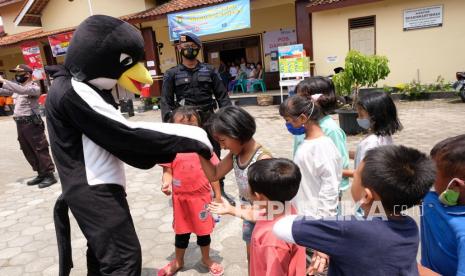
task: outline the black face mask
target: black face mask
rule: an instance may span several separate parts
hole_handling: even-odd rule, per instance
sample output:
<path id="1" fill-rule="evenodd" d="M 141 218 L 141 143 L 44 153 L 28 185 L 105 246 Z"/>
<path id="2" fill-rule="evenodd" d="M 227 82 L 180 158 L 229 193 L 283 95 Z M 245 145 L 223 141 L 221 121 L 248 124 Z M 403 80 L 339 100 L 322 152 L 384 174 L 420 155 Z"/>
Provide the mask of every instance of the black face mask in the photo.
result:
<path id="1" fill-rule="evenodd" d="M 181 50 L 181 55 L 187 59 L 192 60 L 196 59 L 196 58 L 199 53 L 199 49 L 195 49 L 190 47 Z"/>
<path id="2" fill-rule="evenodd" d="M 26 82 L 29 78 L 28 76 L 24 75 L 15 75 L 15 79 L 17 82 L 22 84 L 22 83 Z"/>

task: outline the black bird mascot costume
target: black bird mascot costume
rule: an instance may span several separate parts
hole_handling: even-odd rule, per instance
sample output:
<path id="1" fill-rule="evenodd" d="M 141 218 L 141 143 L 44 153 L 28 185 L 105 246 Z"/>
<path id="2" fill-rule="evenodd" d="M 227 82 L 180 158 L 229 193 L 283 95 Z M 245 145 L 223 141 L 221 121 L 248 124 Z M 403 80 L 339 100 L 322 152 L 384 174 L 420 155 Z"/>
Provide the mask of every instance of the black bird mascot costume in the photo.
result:
<path id="1" fill-rule="evenodd" d="M 153 81 L 144 66 L 140 62 L 144 56 L 143 38 L 138 30 L 130 24 L 110 16 L 96 15 L 88 18 L 80 24 L 74 34 L 69 47 L 64 66 L 56 66 L 48 69 L 54 80 L 48 95 L 46 104 L 47 122 L 52 151 L 57 167 L 62 186 L 62 194 L 55 205 L 54 216 L 60 259 L 60 275 L 69 275 L 72 267 L 70 229 L 68 214 L 69 207 L 87 241 L 87 266 L 89 275 L 132 275 L 137 276 L 141 274 L 141 250 L 126 200 L 124 162 L 137 168 L 148 169 L 158 163 L 172 162 L 177 152 L 196 152 L 209 159 L 211 155 L 211 145 L 205 132 L 200 128 L 183 125 L 135 122 L 127 121 L 118 110 L 110 91 L 117 83 L 135 93 L 139 92 L 143 84 L 149 84 Z"/>

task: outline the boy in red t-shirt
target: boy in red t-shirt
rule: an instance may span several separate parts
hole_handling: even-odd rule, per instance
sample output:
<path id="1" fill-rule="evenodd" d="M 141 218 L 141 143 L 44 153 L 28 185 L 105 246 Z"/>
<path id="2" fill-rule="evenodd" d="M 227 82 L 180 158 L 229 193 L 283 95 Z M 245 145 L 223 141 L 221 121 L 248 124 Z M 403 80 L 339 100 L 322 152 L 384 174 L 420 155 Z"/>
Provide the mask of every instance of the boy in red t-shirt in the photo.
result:
<path id="1" fill-rule="evenodd" d="M 248 172 L 248 182 L 250 186 L 251 198 L 253 201 L 255 212 L 246 212 L 240 209 L 236 210 L 224 200 L 222 204 L 212 203 L 210 206 L 210 210 L 215 213 L 222 214 L 230 214 L 235 215 L 247 220 L 256 222 L 252 235 L 250 245 L 250 276 L 298 276 L 305 275 L 306 271 L 306 257 L 305 248 L 297 245 L 279 240 L 272 232 L 275 222 L 285 215 L 295 214 L 295 210 L 289 202 L 298 192 L 301 179 L 301 174 L 299 169 L 291 160 L 280 158 L 259 160 L 250 166 Z"/>

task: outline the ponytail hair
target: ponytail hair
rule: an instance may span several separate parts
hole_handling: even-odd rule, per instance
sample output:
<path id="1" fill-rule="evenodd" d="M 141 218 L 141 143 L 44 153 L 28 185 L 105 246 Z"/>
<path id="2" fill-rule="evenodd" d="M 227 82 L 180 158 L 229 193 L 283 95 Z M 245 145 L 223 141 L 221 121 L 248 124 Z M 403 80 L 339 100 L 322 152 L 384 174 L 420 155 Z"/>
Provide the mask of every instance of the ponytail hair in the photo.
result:
<path id="1" fill-rule="evenodd" d="M 299 83 L 296 87 L 296 91 L 298 95 L 305 97 L 309 99 L 316 98 L 311 96 L 319 95 L 316 102 L 320 107 L 321 111 L 324 115 L 328 115 L 337 108 L 337 100 L 336 96 L 335 89 L 333 82 L 328 78 L 320 76 L 316 76 L 305 79 Z"/>
<path id="2" fill-rule="evenodd" d="M 281 117 L 289 117 L 296 118 L 303 114 L 307 116 L 311 120 L 316 122 L 320 120 L 324 116 L 318 103 L 314 100 L 310 99 L 297 95 L 292 97 L 288 97 L 280 106 L 279 110 Z"/>

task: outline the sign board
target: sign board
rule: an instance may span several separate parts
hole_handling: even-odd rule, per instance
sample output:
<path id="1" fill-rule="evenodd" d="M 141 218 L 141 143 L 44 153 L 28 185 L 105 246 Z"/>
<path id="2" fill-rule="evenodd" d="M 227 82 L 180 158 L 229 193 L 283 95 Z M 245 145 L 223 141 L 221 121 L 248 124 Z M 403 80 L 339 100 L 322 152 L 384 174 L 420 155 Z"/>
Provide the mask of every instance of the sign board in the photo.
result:
<path id="1" fill-rule="evenodd" d="M 279 70 L 281 78 L 298 77 L 309 77 L 310 75 L 310 58 L 308 57 L 300 57 L 298 58 L 290 58 L 280 59 L 279 62 Z"/>
<path id="2" fill-rule="evenodd" d="M 338 56 L 334 55 L 335 56 L 327 56 L 326 59 L 327 63 L 337 63 L 339 59 L 338 60 Z"/>
<path id="3" fill-rule="evenodd" d="M 179 34 L 188 31 L 200 36 L 219 33 L 241 29 L 250 28 L 250 0 L 238 0 L 226 3 L 199 9 L 170 14 L 168 16 L 169 35 L 171 41 L 177 40 L 179 38 Z"/>
<path id="4" fill-rule="evenodd" d="M 310 77 L 310 58 L 305 56 L 305 52 L 302 44 L 295 44 L 286 46 L 278 47 L 279 68 L 280 76 L 280 85 L 281 103 L 283 100 L 283 87 L 287 87 L 289 91 L 294 90 L 293 86 L 297 85 L 302 79 L 306 77 Z"/>
<path id="5" fill-rule="evenodd" d="M 266 32 L 264 35 L 264 50 L 265 54 L 269 54 L 273 51 L 277 51 L 278 47 L 285 46 L 298 43 L 297 42 L 297 38 L 295 29 L 282 29 L 284 30 Z"/>
<path id="6" fill-rule="evenodd" d="M 69 46 L 69 44 L 73 34 L 73 32 L 67 32 L 69 33 L 65 33 L 53 35 L 48 37 L 49 43 L 54 57 L 65 55 Z"/>
<path id="7" fill-rule="evenodd" d="M 35 42 L 25 44 L 21 45 L 22 54 L 26 64 L 33 69 L 33 71 L 32 76 L 33 80 L 41 80 L 46 78 L 46 77 L 43 65 L 41 58 L 40 48 L 39 44 Z"/>
<path id="8" fill-rule="evenodd" d="M 305 57 L 304 53 L 303 44 L 294 44 L 296 45 L 291 45 L 279 47 L 278 48 L 279 66 L 280 78 L 305 77 L 310 76 L 310 61 L 309 57 Z"/>
<path id="9" fill-rule="evenodd" d="M 270 61 L 270 72 L 275 72 L 279 71 L 279 68 L 278 61 Z"/>
<path id="10" fill-rule="evenodd" d="M 437 6 L 434 6 L 414 9 L 404 10 L 404 24 L 403 29 L 404 31 L 416 29 L 435 27 L 440 27 L 443 23 L 443 8 L 442 4 Z"/>

